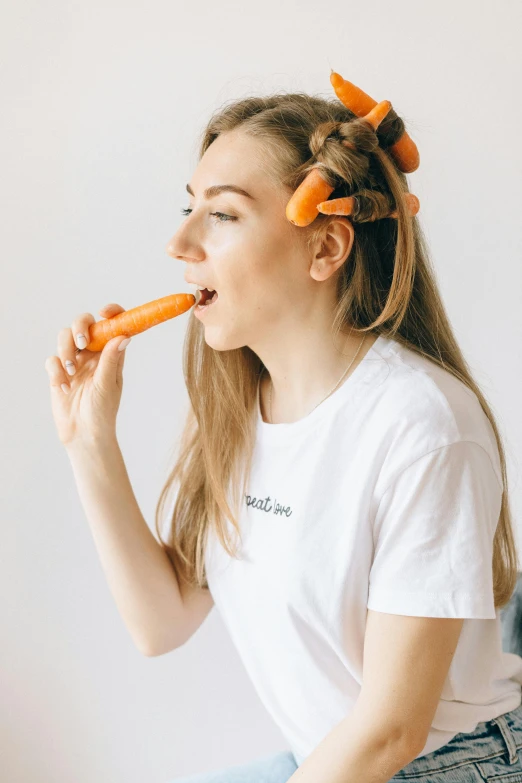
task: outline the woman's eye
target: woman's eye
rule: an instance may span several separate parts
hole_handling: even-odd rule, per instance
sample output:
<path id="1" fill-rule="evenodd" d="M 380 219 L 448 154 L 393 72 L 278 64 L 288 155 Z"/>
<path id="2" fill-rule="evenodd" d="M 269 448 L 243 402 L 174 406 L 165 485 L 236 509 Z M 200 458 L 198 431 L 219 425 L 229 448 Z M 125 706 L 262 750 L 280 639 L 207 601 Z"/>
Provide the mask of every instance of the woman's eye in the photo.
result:
<path id="1" fill-rule="evenodd" d="M 209 213 L 217 219 L 217 222 L 224 222 L 237 220 L 237 218 L 220 212 L 216 212 L 212 213 Z M 184 215 L 187 215 L 191 213 L 193 209 L 186 208 L 182 208 L 180 212 Z"/>

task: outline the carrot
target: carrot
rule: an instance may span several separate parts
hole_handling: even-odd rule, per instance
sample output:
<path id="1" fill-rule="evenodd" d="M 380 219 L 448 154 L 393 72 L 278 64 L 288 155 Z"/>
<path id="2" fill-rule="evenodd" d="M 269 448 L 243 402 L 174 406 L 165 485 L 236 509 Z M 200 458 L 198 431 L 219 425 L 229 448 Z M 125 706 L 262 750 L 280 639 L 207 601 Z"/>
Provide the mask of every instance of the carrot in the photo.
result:
<path id="1" fill-rule="evenodd" d="M 180 293 L 166 296 L 131 309 L 92 324 L 89 328 L 90 341 L 84 350 L 101 351 L 108 341 L 115 337 L 122 335 L 131 336 L 141 333 L 155 325 L 175 317 L 189 310 L 196 303 L 196 297 L 192 294 Z"/>
<path id="2" fill-rule="evenodd" d="M 314 167 L 307 175 L 294 192 L 286 207 L 286 217 L 292 223 L 300 227 L 305 226 L 312 222 L 318 216 L 317 203 L 327 199 L 334 189 L 324 179 L 320 173 L 318 168 Z"/>
<path id="3" fill-rule="evenodd" d="M 286 206 L 286 216 L 289 221 L 296 225 L 301 227 L 309 225 L 317 216 L 319 211 L 317 207 L 318 203 L 326 201 L 334 189 L 324 179 L 320 172 L 318 167 L 314 167 L 296 189 Z M 374 102 L 374 106 L 364 117 L 372 126 L 375 131 L 386 115 L 392 110 L 391 103 L 385 100 L 378 104 Z"/>
<path id="4" fill-rule="evenodd" d="M 376 103 L 374 107 L 364 116 L 364 119 L 370 123 L 375 131 L 378 128 L 383 119 L 389 114 L 392 109 L 392 105 L 389 100 L 384 100 L 379 103 Z"/>
<path id="5" fill-rule="evenodd" d="M 347 216 L 352 214 L 355 206 L 355 201 L 353 196 L 323 201 L 317 204 L 317 208 L 320 213 L 328 215 L 333 214 Z M 417 214 L 420 208 L 420 203 L 418 198 L 414 194 L 406 193 L 405 198 L 409 215 L 412 217 Z M 394 210 L 386 217 L 393 218 L 398 217 L 398 210 Z"/>
<path id="6" fill-rule="evenodd" d="M 324 201 L 317 204 L 317 208 L 320 213 L 329 215 L 332 214 L 348 216 L 352 214 L 355 206 L 355 201 L 353 196 L 343 197 Z"/>
<path id="7" fill-rule="evenodd" d="M 339 100 L 348 108 L 359 117 L 367 116 L 378 103 L 354 84 L 346 80 L 331 69 L 330 81 Z M 394 158 L 400 170 L 407 174 L 418 169 L 420 157 L 417 147 L 405 130 L 399 140 L 389 147 L 389 152 Z M 398 119 L 396 114 L 392 108 L 388 116 L 391 121 Z"/>
<path id="8" fill-rule="evenodd" d="M 420 203 L 418 197 L 410 193 L 406 193 L 405 197 L 407 204 L 409 215 L 413 217 L 419 212 L 420 208 Z M 395 210 L 390 213 L 389 217 L 394 218 L 398 217 L 398 212 L 399 211 Z"/>

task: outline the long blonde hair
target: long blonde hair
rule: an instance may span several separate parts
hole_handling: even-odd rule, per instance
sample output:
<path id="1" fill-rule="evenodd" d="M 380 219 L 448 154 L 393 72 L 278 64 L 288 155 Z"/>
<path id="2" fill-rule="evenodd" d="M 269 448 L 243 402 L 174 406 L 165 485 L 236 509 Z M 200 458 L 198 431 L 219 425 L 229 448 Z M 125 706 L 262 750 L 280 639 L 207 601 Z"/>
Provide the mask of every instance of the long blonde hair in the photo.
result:
<path id="1" fill-rule="evenodd" d="M 375 192 L 375 214 L 359 215 L 354 224 L 355 236 L 350 258 L 337 270 L 337 302 L 331 325 L 336 334 L 351 326 L 355 334 L 367 332 L 392 338 L 452 373 L 475 393 L 495 432 L 502 467 L 503 495 L 493 549 L 493 580 L 495 608 L 504 608 L 516 586 L 518 563 L 508 498 L 506 463 L 502 441 L 491 409 L 477 385 L 457 343 L 442 302 L 424 234 L 416 217 L 409 217 L 404 193 L 408 191 L 407 181 L 387 151 L 380 146 L 375 132 L 339 101 L 297 93 L 284 93 L 266 97 L 252 97 L 236 101 L 214 113 L 202 135 L 199 158 L 220 134 L 239 130 L 258 140 L 266 170 L 280 189 L 287 189 L 289 198 L 311 167 L 320 162 L 333 188 L 330 199 L 348 195 L 367 187 Z M 158 538 L 174 565 L 179 580 L 208 589 L 204 558 L 207 535 L 212 529 L 228 554 L 237 557 L 225 520 L 229 521 L 240 541 L 239 508 L 248 486 L 254 447 L 258 381 L 265 365 L 249 347 L 217 352 L 206 344 L 202 325 L 191 312 L 184 343 L 183 370 L 190 403 L 184 427 L 176 447 L 178 456 L 158 499 L 154 521 Z M 320 213 L 310 226 L 298 228 L 309 247 L 333 218 Z M 167 499 L 177 491 L 166 540 L 162 538 L 160 522 Z M 374 219 L 383 203 L 393 203 L 398 211 L 398 219 Z"/>

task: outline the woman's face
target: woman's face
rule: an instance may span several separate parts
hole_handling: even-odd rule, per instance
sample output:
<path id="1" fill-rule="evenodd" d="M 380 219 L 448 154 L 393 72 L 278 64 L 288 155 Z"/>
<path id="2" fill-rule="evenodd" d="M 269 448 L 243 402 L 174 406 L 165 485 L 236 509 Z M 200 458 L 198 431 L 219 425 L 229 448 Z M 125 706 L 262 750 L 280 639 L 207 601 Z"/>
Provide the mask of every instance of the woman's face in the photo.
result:
<path id="1" fill-rule="evenodd" d="M 218 136 L 200 160 L 190 184 L 193 195 L 187 196 L 190 212 L 168 244 L 167 253 L 186 262 L 184 280 L 215 289 L 219 298 L 202 316 L 193 311 L 193 317 L 200 319 L 204 327 L 206 343 L 217 350 L 229 350 L 248 345 L 254 350 L 288 327 L 295 329 L 298 321 L 304 326 L 310 325 L 311 308 L 320 306 L 317 280 L 310 275 L 310 255 L 304 243 L 304 230 L 291 224 L 286 217 L 285 209 L 292 191 L 276 186 L 265 173 L 259 143 L 238 131 Z M 204 192 L 208 187 L 231 184 L 244 189 L 252 198 L 232 192 L 222 192 L 206 201 Z"/>

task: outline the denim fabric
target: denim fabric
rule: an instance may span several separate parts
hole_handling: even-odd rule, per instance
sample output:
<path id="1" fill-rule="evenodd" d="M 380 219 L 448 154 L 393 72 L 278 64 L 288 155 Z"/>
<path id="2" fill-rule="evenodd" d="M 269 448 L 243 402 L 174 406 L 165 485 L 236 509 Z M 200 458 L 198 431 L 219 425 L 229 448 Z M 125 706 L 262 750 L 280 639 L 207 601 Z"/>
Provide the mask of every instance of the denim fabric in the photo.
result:
<path id="1" fill-rule="evenodd" d="M 518 654 L 522 657 L 522 573 L 519 573 L 515 590 L 509 602 L 504 608 L 500 610 L 500 614 L 502 633 L 502 647 L 505 652 Z"/>
<path id="2" fill-rule="evenodd" d="M 171 781 L 171 783 L 284 783 L 288 780 L 298 767 L 293 755 L 289 750 L 285 750 L 259 758 L 246 764 L 236 765 L 223 770 L 193 775 Z"/>
<path id="3" fill-rule="evenodd" d="M 522 705 L 515 709 L 489 721 L 479 723 L 473 732 L 457 734 L 452 740 L 441 748 L 412 761 L 391 778 L 390 782 L 416 781 L 416 783 L 522 783 Z"/>

